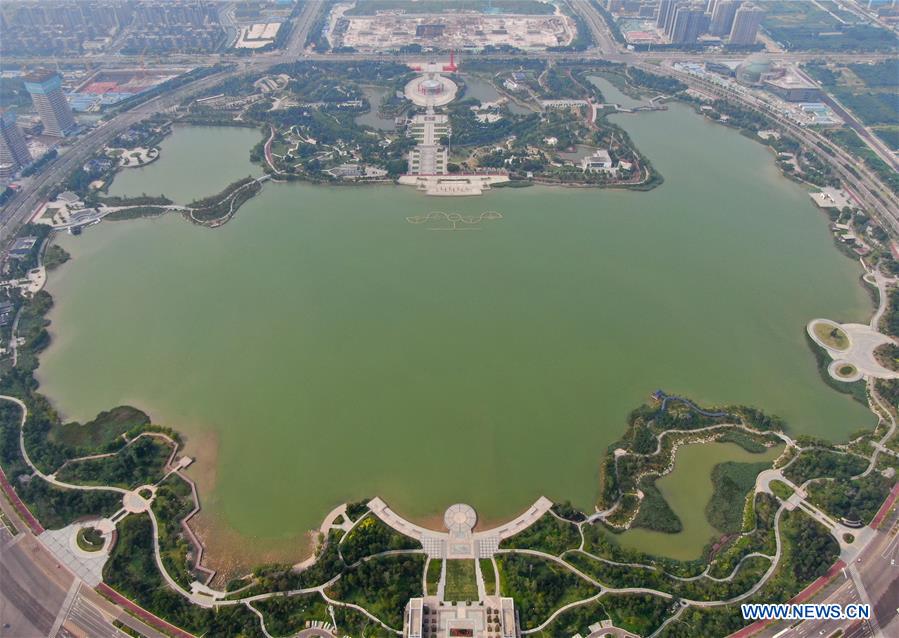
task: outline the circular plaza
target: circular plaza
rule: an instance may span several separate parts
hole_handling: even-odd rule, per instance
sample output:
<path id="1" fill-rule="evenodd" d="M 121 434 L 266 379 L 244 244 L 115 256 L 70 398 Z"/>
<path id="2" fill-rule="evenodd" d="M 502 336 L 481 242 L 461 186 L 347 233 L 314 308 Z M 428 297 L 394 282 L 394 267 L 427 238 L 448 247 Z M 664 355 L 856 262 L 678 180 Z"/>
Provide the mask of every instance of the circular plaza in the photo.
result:
<path id="1" fill-rule="evenodd" d="M 832 360 L 827 369 L 830 376 L 839 381 L 852 382 L 868 377 L 883 379 L 899 378 L 899 374 L 884 367 L 877 359 L 874 351 L 880 346 L 894 342 L 890 337 L 865 324 L 850 323 L 842 324 L 823 318 L 817 318 L 807 323 L 807 333 L 813 342 L 825 350 Z"/>
<path id="2" fill-rule="evenodd" d="M 458 87 L 454 81 L 438 73 L 427 73 L 412 80 L 406 84 L 404 91 L 405 97 L 418 106 L 435 107 L 446 105 L 454 99 L 458 91 Z"/>

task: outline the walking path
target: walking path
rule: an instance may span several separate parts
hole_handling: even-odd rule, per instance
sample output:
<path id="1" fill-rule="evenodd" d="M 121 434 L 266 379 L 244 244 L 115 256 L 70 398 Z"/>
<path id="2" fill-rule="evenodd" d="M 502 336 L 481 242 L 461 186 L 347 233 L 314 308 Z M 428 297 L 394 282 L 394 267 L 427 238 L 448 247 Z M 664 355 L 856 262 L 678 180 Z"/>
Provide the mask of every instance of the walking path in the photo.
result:
<path id="1" fill-rule="evenodd" d="M 594 595 L 559 608 L 538 627 L 522 632 L 528 635 L 541 631 L 567 610 L 599 600 L 604 594 L 647 594 L 670 600 L 677 598 L 673 594 L 652 588 L 616 588 L 605 585 L 565 560 L 567 552 L 578 551 L 597 560 L 640 569 L 659 570 L 655 565 L 636 563 L 618 563 L 584 551 L 583 526 L 604 518 L 617 507 L 617 503 L 604 512 L 598 512 L 576 524 L 582 537 L 578 550 L 567 550 L 558 556 L 530 549 L 499 549 L 500 542 L 519 533 L 547 514 L 558 517 L 551 510 L 552 502 L 543 496 L 514 520 L 494 528 L 475 532 L 476 514 L 469 506 L 461 504 L 450 507 L 444 520 L 449 531 L 430 530 L 405 519 L 394 512 L 378 497 L 367 503 L 371 512 L 396 531 L 421 541 L 423 549 L 387 551 L 363 558 L 357 565 L 383 556 L 425 552 L 433 560 L 448 558 L 491 558 L 497 582 L 499 577 L 495 556 L 506 554 L 528 555 L 553 562 L 597 589 Z M 783 467 L 762 472 L 756 480 L 755 493 L 771 492 L 771 482 L 779 479 L 794 490 L 793 495 L 776 510 L 773 526 L 775 551 L 773 556 L 755 552 L 743 556 L 731 572 L 722 579 L 709 574 L 710 566 L 701 574 L 691 577 L 668 576 L 681 582 L 707 578 L 716 582 L 728 582 L 736 578 L 743 562 L 754 557 L 765 557 L 771 561 L 763 576 L 743 593 L 725 600 L 703 600 L 679 599 L 683 607 L 664 623 L 675 621 L 685 607 L 711 608 L 734 604 L 752 597 L 767 583 L 779 566 L 783 548 L 780 523 L 784 511 L 799 508 L 826 527 L 837 540 L 841 548 L 840 560 L 828 574 L 795 597 L 794 601 L 805 600 L 822 587 L 832 574 L 848 564 L 865 548 L 886 512 L 899 496 L 897 484 L 869 527 L 849 529 L 806 500 L 806 487 L 813 481 L 797 486 L 783 476 L 783 471 L 798 455 Z M 326 591 L 341 578 L 340 574 L 317 586 L 284 592 L 269 592 L 227 600 L 228 593 L 215 590 L 196 580 L 188 591 L 172 578 L 162 561 L 159 537 L 159 523 L 151 506 L 157 484 L 128 490 L 115 486 L 77 485 L 58 480 L 55 475 L 43 472 L 32 462 L 25 445 L 24 429 L 28 418 L 27 404 L 15 397 L 0 395 L 0 399 L 16 404 L 21 410 L 19 438 L 20 455 L 36 477 L 62 489 L 115 492 L 122 495 L 123 508 L 110 519 L 110 525 L 130 513 L 148 513 L 153 529 L 154 559 L 158 570 L 170 588 L 194 604 L 208 608 L 243 604 L 259 616 L 262 633 L 268 637 L 263 615 L 251 603 L 279 596 L 318 594 L 329 604 L 354 609 L 391 633 L 401 634 L 359 605 L 331 599 Z M 71 540 L 69 528 L 47 533 L 18 497 L 0 469 L 0 485 L 33 532 L 58 556 L 68 551 L 60 547 Z M 868 388 L 871 407 L 887 430 L 875 443 L 866 470 L 857 479 L 875 470 L 878 454 L 892 451 L 884 446 L 896 432 L 896 419 L 869 379 Z M 626 455 L 647 457 L 662 452 L 663 437 L 680 434 L 702 435 L 724 428 L 736 428 L 755 434 L 777 436 L 789 446 L 803 450 L 784 432 L 761 431 L 741 423 L 711 425 L 693 430 L 668 430 L 656 435 L 656 450 L 648 455 L 616 450 L 616 459 Z M 102 583 L 97 583 L 97 590 L 155 626 L 179 637 L 190 636 L 129 601 Z M 341 505 L 328 514 L 319 530 L 326 539 L 332 529 L 348 530 L 355 524 L 346 516 L 346 505 Z M 168 460 L 166 476 L 180 471 L 191 459 L 176 459 L 177 444 L 164 434 L 143 432 L 140 436 L 159 436 L 172 443 L 173 451 Z M 682 401 L 706 416 L 724 416 L 719 412 L 706 412 L 688 400 L 662 394 L 662 410 L 672 400 Z M 81 561 L 82 577 L 96 581 L 97 568 Z M 879 277 L 878 287 L 883 297 L 872 324 L 883 314 L 886 278 Z M 486 596 L 486 586 L 478 564 L 478 590 L 481 597 Z M 446 574 L 444 562 L 437 594 L 441 595 Z M 324 628 L 314 628 L 311 635 L 332 635 Z M 303 569 L 315 563 L 312 558 L 294 567 Z M 68 462 L 104 457 L 109 454 L 75 459 Z M 844 535 L 852 533 L 855 542 L 847 543 Z M 197 505 L 195 484 L 183 477 L 191 484 Z M 844 447 L 838 453 L 855 454 Z M 61 558 L 68 564 L 80 561 Z M 96 526 L 107 527 L 104 520 Z"/>
<path id="2" fill-rule="evenodd" d="M 892 338 L 879 332 L 870 325 L 854 323 L 839 324 L 827 319 L 817 318 L 807 323 L 807 333 L 815 343 L 826 351 L 833 360 L 827 370 L 834 379 L 847 382 L 857 381 L 865 377 L 881 378 L 886 379 L 899 378 L 899 374 L 882 366 L 877 360 L 874 354 L 875 349 L 882 345 L 894 342 Z M 844 332 L 850 342 L 845 349 L 840 349 L 826 343 L 818 336 L 815 327 L 828 326 Z M 855 367 L 855 372 L 845 375 L 839 374 L 839 369 L 845 366 Z"/>
<path id="3" fill-rule="evenodd" d="M 630 456 L 647 458 L 658 454 L 663 450 L 662 439 L 668 436 L 680 434 L 698 434 L 711 432 L 722 429 L 738 429 L 758 435 L 771 435 L 776 436 L 782 440 L 789 446 L 795 446 L 795 442 L 787 435 L 781 431 L 764 431 L 756 429 L 741 423 L 723 423 L 692 429 L 674 429 L 666 430 L 656 436 L 656 448 L 653 452 L 645 453 L 630 452 L 620 448 L 615 450 L 615 472 L 618 473 L 619 458 L 626 456 Z M 606 524 L 619 529 L 627 529 L 631 521 L 621 524 L 616 524 L 608 519 L 616 512 L 621 502 L 620 496 L 610 507 L 604 510 L 599 510 L 587 517 L 587 523 L 593 523 L 602 519 Z M 671 451 L 671 461 L 663 471 L 649 470 L 633 478 L 635 484 L 646 475 L 653 474 L 657 476 L 663 476 L 674 469 L 674 462 L 679 444 L 675 444 Z M 636 492 L 637 498 L 642 501 L 643 496 L 642 492 Z M 709 415 L 719 415 L 722 413 L 705 413 Z M 688 405 L 695 405 L 688 401 Z"/>
<path id="4" fill-rule="evenodd" d="M 501 541 L 517 534 L 533 524 L 551 509 L 553 501 L 541 496 L 531 507 L 514 519 L 495 528 L 476 532 L 472 531 L 475 521 L 471 519 L 470 524 L 461 524 L 448 532 L 444 532 L 428 529 L 409 521 L 390 509 L 384 501 L 377 497 L 368 502 L 368 508 L 386 524 L 398 532 L 411 537 L 419 541 L 427 554 L 433 559 L 440 558 L 490 558 L 497 550 Z"/>
<path id="5" fill-rule="evenodd" d="M 467 543 L 466 557 L 473 558 L 482 541 L 487 541 L 490 559 L 496 554 L 523 554 L 542 558 L 561 566 L 597 589 L 596 595 L 568 604 L 557 610 L 538 627 L 522 632 L 528 634 L 541 631 L 567 610 L 596 601 L 605 594 L 648 594 L 671 600 L 675 598 L 672 594 L 651 588 L 615 588 L 607 586 L 579 570 L 559 556 L 528 549 L 498 550 L 499 541 L 518 533 L 551 511 L 552 502 L 542 496 L 533 506 L 512 521 L 490 530 L 472 532 L 475 521 L 473 510 L 461 504 L 448 509 L 446 520 L 451 532 L 436 532 L 410 522 L 396 514 L 378 497 L 369 503 L 370 510 L 387 524 L 401 533 L 417 538 L 432 558 L 442 558 L 439 553 L 453 553 L 449 545 Z M 331 599 L 325 591 L 339 579 L 340 575 L 317 587 L 285 592 L 272 592 L 225 601 L 226 594 L 204 587 L 188 592 L 172 579 L 161 560 L 158 521 L 147 500 L 142 499 L 140 505 L 127 508 L 147 511 L 153 527 L 154 556 L 158 569 L 169 587 L 195 604 L 205 607 L 245 604 L 258 615 L 266 636 L 262 616 L 250 603 L 274 597 L 318 593 L 329 604 L 353 608 L 392 633 L 400 633 L 360 606 Z M 833 521 L 825 514 L 804 500 L 804 486 L 795 486 L 782 476 L 782 470 L 771 470 L 761 474 L 756 486 L 756 491 L 770 491 L 771 480 L 782 480 L 795 489 L 792 506 L 798 506 L 828 527 L 840 543 L 843 557 L 851 559 L 864 544 L 864 530 L 851 530 Z M 706 601 L 685 599 L 681 603 L 692 607 L 709 608 L 735 604 L 751 597 L 764 586 L 779 565 L 782 549 L 780 519 L 788 504 L 782 504 L 775 514 L 773 530 L 776 550 L 764 575 L 748 590 L 727 600 Z M 123 501 L 134 497 L 134 492 L 111 486 L 85 486 L 68 484 L 42 472 L 31 461 L 24 444 L 24 427 L 27 421 L 27 408 L 23 401 L 0 394 L 0 399 L 10 401 L 19 406 L 22 412 L 20 423 L 20 450 L 23 458 L 36 475 L 53 484 L 67 489 L 106 490 L 123 493 Z M 333 509 L 320 528 L 323 533 L 335 526 L 346 529 L 345 506 Z M 117 601 L 124 599 L 100 582 L 97 589 Z M 844 531 L 851 531 L 856 537 L 855 547 L 849 547 L 841 537 Z M 745 556 L 727 578 L 714 578 L 716 582 L 729 581 L 735 577 L 742 562 L 751 556 Z M 127 606 L 144 618 L 155 618 L 127 600 Z M 886 441 L 896 428 L 891 416 L 891 426 L 881 442 Z M 658 435 L 657 452 L 661 449 L 661 437 L 675 431 L 668 431 Z M 362 559 L 368 561 L 383 555 L 409 552 L 388 552 Z M 633 564 L 634 568 L 657 569 L 653 565 Z M 479 591 L 485 588 L 481 577 L 478 584 Z M 709 430 L 725 426 L 715 425 L 701 430 Z M 175 631 L 176 636 L 190 636 L 186 633 Z M 336 521 L 342 516 L 345 520 L 338 525 Z M 680 579 L 689 581 L 702 576 Z M 781 435 L 786 441 L 793 442 L 785 435 Z M 578 524 L 579 529 L 590 520 Z M 899 494 L 895 489 L 892 498 Z M 747 426 L 738 426 L 751 431 Z"/>
<path id="6" fill-rule="evenodd" d="M 833 361 L 828 368 L 828 373 L 835 379 L 846 382 L 854 382 L 866 377 L 886 379 L 899 378 L 899 374 L 882 366 L 874 355 L 874 351 L 881 345 L 896 342 L 893 338 L 879 331 L 879 327 L 881 320 L 889 305 L 889 288 L 897 285 L 897 279 L 884 276 L 879 270 L 869 267 L 863 258 L 859 260 L 866 272 L 864 280 L 878 289 L 878 306 L 868 324 L 849 323 L 841 324 L 827 319 L 819 318 L 811 320 L 807 326 L 807 333 L 814 342 L 826 351 Z M 815 327 L 820 325 L 830 326 L 845 333 L 849 341 L 848 347 L 842 349 L 827 344 L 816 334 Z M 840 374 L 840 368 L 851 366 L 856 370 L 848 374 Z"/>

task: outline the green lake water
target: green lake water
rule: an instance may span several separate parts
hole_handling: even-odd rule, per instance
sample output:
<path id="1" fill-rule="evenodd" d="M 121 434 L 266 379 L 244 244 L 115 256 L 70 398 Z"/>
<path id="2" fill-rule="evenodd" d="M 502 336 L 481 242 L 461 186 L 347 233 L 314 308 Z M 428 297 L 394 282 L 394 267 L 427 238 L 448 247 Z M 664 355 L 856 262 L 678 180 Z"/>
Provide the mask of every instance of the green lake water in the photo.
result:
<path id="1" fill-rule="evenodd" d="M 116 196 L 164 195 L 176 203 L 183 204 L 221 191 L 230 183 L 250 175 L 258 175 L 262 172 L 260 167 L 251 163 L 248 150 L 262 140 L 262 134 L 256 128 L 224 127 L 189 127 L 177 126 L 173 135 L 164 139 L 160 146 L 160 159 L 144 167 L 124 169 L 117 174 L 109 189 L 109 195 Z"/>
<path id="2" fill-rule="evenodd" d="M 805 322 L 820 315 L 855 322 L 870 315 L 870 300 L 857 281 L 860 268 L 835 250 L 825 220 L 802 188 L 780 177 L 767 149 L 676 104 L 669 111 L 616 117 L 665 177 L 665 184 L 649 192 L 550 188 L 496 189 L 478 198 L 428 198 L 407 187 L 331 187 L 270 183 L 226 225 L 214 231 L 190 225 L 178 216 L 102 224 L 77 237 L 59 237 L 74 259 L 51 276 L 53 343 L 40 361 L 41 388 L 67 418 L 86 419 L 111 406 L 129 402 L 149 411 L 155 421 L 195 435 L 215 431 L 218 441 L 216 487 L 203 495 L 204 514 L 261 545 L 297 538 L 339 502 L 379 495 L 404 514 L 425 519 L 460 501 L 471 503 L 485 519 L 500 520 L 523 510 L 541 494 L 592 509 L 602 453 L 623 431 L 627 414 L 658 387 L 706 403 L 736 402 L 755 405 L 785 418 L 793 431 L 837 439 L 874 422 L 868 410 L 822 383 L 804 337 Z M 255 130 L 179 129 L 163 145 L 163 157 L 153 166 L 122 173 L 114 187 L 130 178 L 129 193 L 162 191 L 180 202 L 210 193 L 252 170 L 245 156 L 259 137 Z M 406 219 L 436 210 L 476 216 L 489 209 L 503 214 L 463 232 L 436 231 Z"/>
<path id="3" fill-rule="evenodd" d="M 712 471 L 717 464 L 725 462 L 749 463 L 772 462 L 783 450 L 783 446 L 778 446 L 763 453 L 750 453 L 734 443 L 705 443 L 682 446 L 678 449 L 674 470 L 670 473 L 656 480 L 656 486 L 683 524 L 683 531 L 677 535 L 637 528 L 630 529 L 618 537 L 619 542 L 626 546 L 653 554 L 659 554 L 682 560 L 690 560 L 699 558 L 705 545 L 720 534 L 706 519 L 705 509 L 713 494 Z"/>

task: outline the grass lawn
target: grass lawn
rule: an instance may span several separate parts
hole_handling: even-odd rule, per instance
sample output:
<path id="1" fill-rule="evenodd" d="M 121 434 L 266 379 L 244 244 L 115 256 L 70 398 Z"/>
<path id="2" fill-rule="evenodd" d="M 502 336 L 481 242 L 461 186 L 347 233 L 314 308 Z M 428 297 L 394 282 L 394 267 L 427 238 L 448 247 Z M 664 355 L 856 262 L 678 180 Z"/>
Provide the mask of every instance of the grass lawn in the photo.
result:
<path id="1" fill-rule="evenodd" d="M 842 329 L 823 323 L 816 323 L 814 327 L 814 333 L 821 341 L 829 347 L 839 350 L 845 350 L 849 345 L 849 340 L 847 335 Z"/>
<path id="2" fill-rule="evenodd" d="M 790 498 L 794 493 L 793 489 L 784 482 L 775 480 L 770 483 L 770 487 L 773 493 L 779 498 L 784 501 Z"/>
<path id="3" fill-rule="evenodd" d="M 84 527 L 77 533 L 76 540 L 78 545 L 82 550 L 90 552 L 99 551 L 104 546 L 104 540 L 101 533 L 93 527 Z"/>
<path id="4" fill-rule="evenodd" d="M 437 592 L 443 561 L 439 559 L 432 559 L 428 564 L 426 577 L 427 587 L 427 595 L 435 595 Z"/>
<path id="5" fill-rule="evenodd" d="M 480 567 L 487 595 L 499 595 L 495 590 L 496 586 L 496 574 L 491 559 L 479 559 Z"/>
<path id="6" fill-rule="evenodd" d="M 475 601 L 479 599 L 475 572 L 475 565 L 473 560 L 446 560 L 446 581 L 444 599 L 450 601 Z"/>
<path id="7" fill-rule="evenodd" d="M 848 364 L 840 366 L 837 370 L 837 375 L 844 377 L 850 377 L 855 374 L 856 374 L 857 370 L 854 365 Z"/>
<path id="8" fill-rule="evenodd" d="M 114 442 L 124 445 L 124 441 L 120 441 L 121 435 L 129 430 L 149 424 L 150 420 L 146 414 L 137 409 L 126 406 L 121 406 L 99 414 L 94 420 L 82 425 L 75 422 L 54 426 L 49 435 L 50 440 L 73 448 L 91 450 L 99 449 Z"/>

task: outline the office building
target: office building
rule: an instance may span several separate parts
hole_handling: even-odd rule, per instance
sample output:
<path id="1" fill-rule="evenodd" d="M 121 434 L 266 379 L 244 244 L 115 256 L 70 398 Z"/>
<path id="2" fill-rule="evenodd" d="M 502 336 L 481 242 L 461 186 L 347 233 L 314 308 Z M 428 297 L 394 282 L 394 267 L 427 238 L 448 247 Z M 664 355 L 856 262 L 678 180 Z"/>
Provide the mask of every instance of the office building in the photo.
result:
<path id="1" fill-rule="evenodd" d="M 0 177 L 10 177 L 22 168 L 31 163 L 32 159 L 22 134 L 17 125 L 15 112 L 0 109 Z"/>
<path id="2" fill-rule="evenodd" d="M 56 137 L 64 137 L 75 129 L 76 125 L 71 109 L 61 89 L 61 77 L 55 72 L 48 70 L 39 70 L 24 77 L 25 88 L 31 95 L 34 106 L 39 115 L 44 126 L 44 134 Z"/>
<path id="3" fill-rule="evenodd" d="M 737 9 L 734 20 L 729 39 L 730 44 L 739 45 L 751 45 L 755 43 L 757 32 L 765 13 L 765 11 L 759 7 L 748 5 L 743 5 Z"/>
<path id="4" fill-rule="evenodd" d="M 709 30 L 710 34 L 716 36 L 726 36 L 730 34 L 736 13 L 741 4 L 740 0 L 719 0 L 715 5 L 713 12 L 711 12 L 711 18 Z"/>

